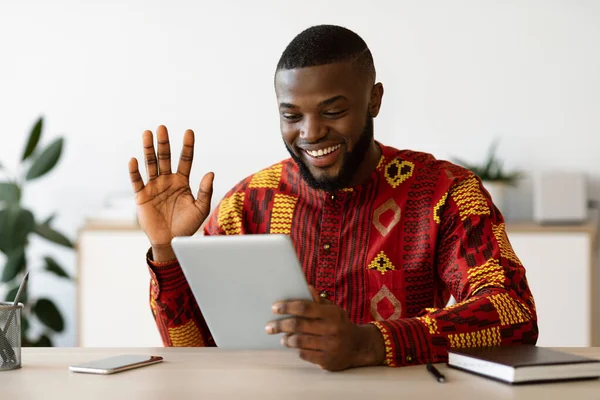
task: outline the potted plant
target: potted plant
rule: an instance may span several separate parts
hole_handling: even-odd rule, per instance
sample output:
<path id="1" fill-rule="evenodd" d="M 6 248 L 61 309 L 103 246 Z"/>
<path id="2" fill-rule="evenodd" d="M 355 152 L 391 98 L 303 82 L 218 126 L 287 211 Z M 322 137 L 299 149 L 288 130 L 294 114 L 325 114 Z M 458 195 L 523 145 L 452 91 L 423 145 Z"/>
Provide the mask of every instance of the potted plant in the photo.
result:
<path id="1" fill-rule="evenodd" d="M 62 153 L 63 139 L 57 138 L 41 151 L 38 146 L 43 126 L 43 118 L 39 118 L 32 129 L 23 152 L 18 170 L 14 173 L 9 172 L 6 167 L 0 164 L 0 172 L 6 179 L 0 182 L 0 252 L 4 254 L 6 261 L 0 271 L 0 281 L 8 286 L 8 291 L 5 297 L 6 301 L 12 302 L 15 296 L 22 277 L 29 269 L 30 279 L 39 273 L 50 273 L 63 279 L 72 279 L 52 256 L 45 256 L 41 263 L 35 263 L 27 256 L 30 235 L 36 235 L 56 244 L 69 248 L 73 248 L 71 241 L 64 235 L 52 228 L 53 215 L 42 220 L 37 218 L 31 210 L 24 207 L 21 200 L 27 184 L 46 175 L 56 166 Z M 64 320 L 62 314 L 51 299 L 43 297 L 35 299 L 28 295 L 25 289 L 20 301 L 25 305 L 22 315 L 22 346 L 31 346 L 52 347 L 52 335 L 64 331 Z M 45 329 L 35 338 L 31 338 L 29 321 L 33 315 Z M 30 268 L 32 264 L 42 266 L 34 270 Z"/>
<path id="2" fill-rule="evenodd" d="M 508 187 L 516 185 L 517 181 L 522 177 L 521 171 L 513 171 L 509 172 L 504 169 L 503 162 L 498 158 L 496 154 L 499 141 L 495 140 L 489 148 L 487 157 L 482 164 L 476 164 L 470 163 L 458 158 L 453 158 L 454 162 L 466 168 L 479 177 L 482 181 L 483 185 L 490 195 L 497 208 L 503 211 L 505 204 L 506 192 Z"/>

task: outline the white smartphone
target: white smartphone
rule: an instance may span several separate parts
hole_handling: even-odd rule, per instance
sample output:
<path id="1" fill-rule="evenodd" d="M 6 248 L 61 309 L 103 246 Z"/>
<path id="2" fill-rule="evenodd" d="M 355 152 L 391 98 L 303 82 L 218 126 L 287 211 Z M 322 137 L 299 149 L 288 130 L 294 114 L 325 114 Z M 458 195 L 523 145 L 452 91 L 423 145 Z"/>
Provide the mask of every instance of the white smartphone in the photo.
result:
<path id="1" fill-rule="evenodd" d="M 97 374 L 102 374 L 104 375 L 116 373 L 162 362 L 163 358 L 159 356 L 135 355 L 121 355 L 97 360 L 81 364 L 69 366 L 69 370 L 73 372 Z"/>

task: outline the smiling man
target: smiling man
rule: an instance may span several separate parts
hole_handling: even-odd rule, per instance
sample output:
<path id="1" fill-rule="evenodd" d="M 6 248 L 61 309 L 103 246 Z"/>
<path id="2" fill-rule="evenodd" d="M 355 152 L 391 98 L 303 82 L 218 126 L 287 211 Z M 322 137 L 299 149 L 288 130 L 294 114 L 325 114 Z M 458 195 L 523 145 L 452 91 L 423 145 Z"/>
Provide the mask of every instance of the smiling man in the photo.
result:
<path id="1" fill-rule="evenodd" d="M 285 333 L 281 344 L 297 349 L 300 357 L 331 371 L 370 365 L 398 366 L 446 361 L 449 347 L 496 346 L 523 343 L 536 344 L 538 333 L 535 306 L 525 275 L 525 269 L 509 244 L 502 216 L 476 176 L 462 168 L 428 154 L 385 146 L 374 139 L 374 119 L 380 111 L 384 85 L 377 83 L 372 54 L 363 40 L 351 30 L 336 26 L 324 25 L 309 28 L 295 37 L 282 54 L 275 73 L 275 87 L 283 139 L 291 157 L 242 180 L 228 192 L 210 217 L 213 173 L 204 176 L 196 198 L 188 185 L 194 146 L 194 132 L 187 130 L 177 172 L 171 172 L 170 144 L 165 126 L 157 129 L 158 153 L 154 148 L 152 132 L 146 131 L 143 136 L 148 182 L 143 183 L 135 158 L 130 161 L 130 175 L 138 207 L 138 218 L 152 245 L 147 257 L 151 277 L 150 304 L 165 346 L 215 346 L 213 339 L 170 246 L 173 237 L 193 235 L 205 221 L 204 233 L 208 235 L 252 234 L 273 233 L 291 236 L 315 301 L 289 301 L 273 305 L 273 313 L 291 314 L 294 318 L 269 323 L 265 328 L 269 334 Z M 447 307 L 451 294 L 457 303 Z"/>

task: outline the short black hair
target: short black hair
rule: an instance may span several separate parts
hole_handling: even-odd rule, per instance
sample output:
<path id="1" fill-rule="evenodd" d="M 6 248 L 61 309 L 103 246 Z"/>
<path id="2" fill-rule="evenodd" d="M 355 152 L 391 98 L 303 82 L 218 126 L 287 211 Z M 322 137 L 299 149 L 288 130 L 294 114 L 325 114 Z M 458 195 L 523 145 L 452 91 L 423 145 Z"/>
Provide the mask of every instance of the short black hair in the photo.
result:
<path id="1" fill-rule="evenodd" d="M 375 69 L 372 54 L 364 40 L 356 33 L 344 27 L 333 25 L 317 25 L 309 28 L 298 34 L 288 45 L 283 52 L 277 65 L 276 71 L 294 69 L 343 62 L 352 62 L 364 76 L 374 83 L 375 79 Z"/>

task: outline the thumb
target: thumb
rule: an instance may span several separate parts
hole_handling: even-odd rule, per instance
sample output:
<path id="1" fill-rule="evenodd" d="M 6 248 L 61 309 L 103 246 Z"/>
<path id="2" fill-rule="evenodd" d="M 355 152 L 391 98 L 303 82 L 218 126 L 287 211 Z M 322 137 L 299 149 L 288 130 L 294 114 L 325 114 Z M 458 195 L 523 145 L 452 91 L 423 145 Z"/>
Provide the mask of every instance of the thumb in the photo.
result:
<path id="1" fill-rule="evenodd" d="M 211 200 L 213 192 L 214 173 L 209 172 L 201 180 L 197 196 L 197 202 L 202 206 L 210 210 Z"/>

